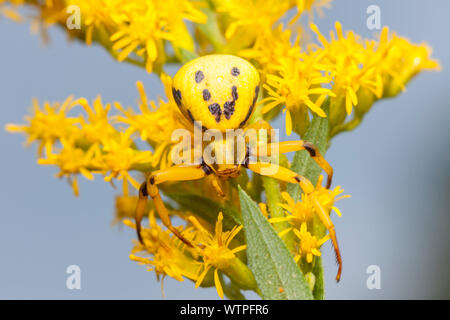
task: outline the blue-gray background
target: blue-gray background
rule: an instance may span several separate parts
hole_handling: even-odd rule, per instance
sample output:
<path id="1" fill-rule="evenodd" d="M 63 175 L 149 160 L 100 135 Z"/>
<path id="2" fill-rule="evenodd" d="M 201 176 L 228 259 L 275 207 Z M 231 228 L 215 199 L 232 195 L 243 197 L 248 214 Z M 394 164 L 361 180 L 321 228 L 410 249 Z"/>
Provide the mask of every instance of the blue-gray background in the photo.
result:
<path id="1" fill-rule="evenodd" d="M 447 22 L 450 5 L 448 1 L 434 1 L 426 4 L 422 1 L 347 1 L 334 1 L 332 9 L 325 11 L 325 18 L 315 20 L 325 35 L 338 19 L 346 29 L 351 29 L 368 38 L 374 33 L 366 28 L 366 9 L 371 3 L 380 5 L 382 24 L 415 42 L 425 41 L 434 48 L 433 56 L 439 59 L 444 69 L 439 73 L 425 73 L 414 79 L 405 92 L 396 98 L 377 103 L 361 126 L 350 134 L 342 134 L 335 140 L 326 157 L 335 168 L 335 183 L 341 185 L 353 197 L 338 203 L 344 217 L 335 220 L 344 263 L 342 280 L 338 285 L 333 281 L 336 269 L 330 245 L 324 248 L 327 297 L 333 299 L 351 298 L 368 299 L 450 298 L 449 253 L 449 175 L 449 118 L 450 60 Z M 125 299 L 161 299 L 160 287 L 153 274 L 128 259 L 134 232 L 125 228 L 111 227 L 114 191 L 98 176 L 94 182 L 80 181 L 81 196 L 76 199 L 67 183 L 53 178 L 57 168 L 37 166 L 35 148 L 23 149 L 24 136 L 7 134 L 2 128 L 0 132 L 1 153 L 0 162 L 0 298 Z M 137 97 L 135 80 L 142 80 L 152 98 L 162 95 L 162 87 L 157 77 L 130 65 L 116 62 L 101 48 L 72 43 L 68 44 L 62 31 L 55 28 L 50 30 L 51 45 L 45 47 L 38 36 L 30 34 L 28 25 L 0 19 L 0 82 L 1 128 L 7 123 L 21 123 L 31 104 L 31 97 L 54 101 L 63 100 L 71 94 L 92 99 L 99 93 L 106 102 L 117 100 L 126 105 L 135 105 Z M 165 279 L 165 291 L 168 298 L 216 299 L 215 289 L 195 289 L 192 283 Z M 66 267 L 72 264 L 80 265 L 82 273 L 82 290 L 66 290 Z M 373 264 L 381 267 L 381 290 L 368 290 L 366 286 L 366 268 Z M 284 125 L 284 119 L 279 119 L 279 126 Z"/>

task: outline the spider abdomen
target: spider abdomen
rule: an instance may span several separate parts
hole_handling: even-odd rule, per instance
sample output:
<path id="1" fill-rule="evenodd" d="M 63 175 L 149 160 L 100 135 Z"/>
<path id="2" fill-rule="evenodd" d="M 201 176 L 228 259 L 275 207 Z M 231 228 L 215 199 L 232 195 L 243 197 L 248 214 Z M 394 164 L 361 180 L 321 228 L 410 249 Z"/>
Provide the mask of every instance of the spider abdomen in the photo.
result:
<path id="1" fill-rule="evenodd" d="M 197 121 L 201 122 L 204 129 L 217 129 L 224 133 L 227 129 L 234 129 L 245 126 L 253 112 L 259 91 L 260 76 L 254 66 L 244 59 L 235 56 L 214 54 L 197 58 L 182 66 L 173 79 L 172 93 L 177 104 L 184 116 L 192 122 Z"/>

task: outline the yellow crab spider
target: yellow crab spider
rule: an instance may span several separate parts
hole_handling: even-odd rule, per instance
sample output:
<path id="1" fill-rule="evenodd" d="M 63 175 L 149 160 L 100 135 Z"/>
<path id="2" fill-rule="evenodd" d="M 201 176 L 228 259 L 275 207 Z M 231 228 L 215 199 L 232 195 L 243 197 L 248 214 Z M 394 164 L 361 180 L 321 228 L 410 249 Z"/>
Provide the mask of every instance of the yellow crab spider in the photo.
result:
<path id="1" fill-rule="evenodd" d="M 249 126 L 247 124 L 254 111 L 256 102 L 260 88 L 260 78 L 256 69 L 247 61 L 237 56 L 213 54 L 197 58 L 182 66 L 174 77 L 172 85 L 172 92 L 174 99 L 185 118 L 194 125 L 200 122 L 203 130 L 210 129 L 217 130 L 221 132 L 231 129 L 266 128 L 271 126 L 263 121 Z M 203 157 L 200 164 L 186 164 L 176 165 L 166 169 L 151 172 L 139 189 L 139 198 L 136 210 L 136 228 L 139 241 L 143 242 L 141 235 L 141 222 L 146 210 L 147 199 L 149 195 L 153 200 L 155 208 L 165 226 L 187 245 L 193 247 L 193 243 L 186 239 L 171 223 L 168 211 L 164 204 L 159 192 L 157 185 L 169 181 L 185 181 L 201 179 L 208 175 L 214 174 L 214 179 L 227 179 L 239 176 L 242 166 L 256 173 L 269 176 L 282 181 L 298 184 L 307 195 L 314 191 L 314 187 L 309 180 L 286 168 L 271 164 L 276 167 L 275 173 L 268 174 L 264 169 L 269 163 L 255 161 L 251 163 L 249 159 L 250 155 L 257 154 L 261 156 L 270 155 L 270 142 L 264 150 L 269 150 L 265 152 L 248 145 L 244 156 L 236 157 L 232 163 L 212 163 Z M 327 189 L 331 184 L 333 170 L 313 144 L 301 140 L 278 142 L 278 153 L 294 152 L 300 150 L 306 150 L 312 158 L 328 174 Z M 340 278 L 342 263 L 334 226 L 328 214 L 317 199 L 313 199 L 317 214 L 327 229 L 332 240 L 338 264 L 337 282 Z M 226 147 L 226 141 L 214 142 L 214 148 Z M 218 183 L 213 183 L 216 190 L 223 195 Z M 221 152 L 215 148 L 216 153 Z"/>

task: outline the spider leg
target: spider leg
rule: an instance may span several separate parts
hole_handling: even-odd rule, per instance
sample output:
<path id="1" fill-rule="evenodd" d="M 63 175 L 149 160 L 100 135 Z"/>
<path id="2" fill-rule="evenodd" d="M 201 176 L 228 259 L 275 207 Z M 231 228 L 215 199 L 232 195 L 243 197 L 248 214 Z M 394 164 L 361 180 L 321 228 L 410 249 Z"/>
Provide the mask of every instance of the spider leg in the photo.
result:
<path id="1" fill-rule="evenodd" d="M 255 130 L 259 130 L 261 129 L 266 130 L 270 137 L 272 127 L 267 121 L 263 120 L 259 120 L 245 127 L 245 131 L 247 131 L 250 129 Z"/>
<path id="2" fill-rule="evenodd" d="M 301 150 L 306 150 L 310 155 L 315 162 L 324 170 L 327 175 L 327 181 L 326 188 L 330 188 L 332 180 L 333 174 L 333 169 L 325 159 L 320 153 L 318 149 L 311 143 L 301 140 L 296 141 L 286 141 L 278 143 L 278 151 L 280 154 L 283 153 L 293 152 Z M 270 144 L 260 145 L 258 149 L 258 156 L 270 156 L 271 154 L 272 148 L 277 149 L 272 146 L 276 143 L 268 143 Z"/>
<path id="3" fill-rule="evenodd" d="M 258 162 L 254 163 L 249 163 L 244 166 L 256 173 L 268 176 L 283 181 L 299 184 L 302 189 L 306 194 L 310 195 L 315 189 L 311 182 L 306 178 L 289 169 L 274 164 L 263 162 Z M 336 276 L 336 281 L 340 280 L 342 268 L 342 261 L 338 244 L 334 225 L 329 215 L 325 210 L 316 197 L 312 196 L 313 204 L 316 210 L 315 211 L 321 221 L 327 229 L 333 244 L 337 262 L 338 264 L 338 272 Z M 271 166 L 270 170 L 267 169 Z"/>
<path id="4" fill-rule="evenodd" d="M 187 245 L 192 247 L 192 244 L 186 239 L 180 233 L 171 223 L 168 211 L 160 195 L 157 185 L 164 182 L 173 181 L 185 181 L 201 179 L 211 172 L 208 166 L 202 165 L 179 165 L 164 170 L 160 170 L 152 172 L 141 186 L 139 190 L 139 197 L 135 214 L 137 236 L 143 245 L 143 240 L 141 234 L 141 222 L 146 212 L 147 199 L 149 195 L 153 200 L 155 208 L 160 218 L 164 225 L 182 241 Z"/>
<path id="5" fill-rule="evenodd" d="M 219 180 L 217 176 L 213 176 L 212 179 L 211 184 L 214 189 L 218 195 L 218 196 L 222 198 L 226 198 L 226 194 L 224 193 L 221 185 Z"/>
<path id="6" fill-rule="evenodd" d="M 322 222 L 329 232 L 329 234 L 333 244 L 336 258 L 336 261 L 338 265 L 338 271 L 336 277 L 336 281 L 339 282 L 341 276 L 342 268 L 342 259 L 339 250 L 336 234 L 334 225 L 329 215 L 320 203 L 317 198 L 313 197 L 313 204 L 316 209 L 316 213 Z"/>

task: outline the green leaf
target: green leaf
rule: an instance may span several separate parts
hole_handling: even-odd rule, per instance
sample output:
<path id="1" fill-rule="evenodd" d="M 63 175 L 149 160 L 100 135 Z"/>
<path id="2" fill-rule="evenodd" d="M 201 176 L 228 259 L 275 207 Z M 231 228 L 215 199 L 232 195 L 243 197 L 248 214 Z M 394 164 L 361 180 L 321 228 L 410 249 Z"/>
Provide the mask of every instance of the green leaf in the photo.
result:
<path id="1" fill-rule="evenodd" d="M 328 146 L 328 118 L 323 118 L 315 114 L 309 128 L 305 135 L 302 139 L 315 145 L 323 156 L 324 156 Z M 307 178 L 315 185 L 322 170 L 312 159 L 306 150 L 302 150 L 295 153 L 291 167 L 291 170 Z M 295 201 L 299 201 L 302 192 L 300 186 L 297 184 L 288 184 L 287 190 L 290 195 Z M 329 106 L 329 99 L 327 99 L 324 104 L 323 110 L 328 114 Z"/>
<path id="2" fill-rule="evenodd" d="M 277 300 L 284 299 L 295 300 L 300 299 L 304 300 L 308 299 L 312 299 L 312 294 L 304 277 L 285 245 L 268 221 L 262 214 L 255 202 L 239 187 L 239 192 L 242 216 L 244 224 L 244 228 L 247 241 L 247 254 L 250 267 L 254 275 L 263 298 Z"/>
<path id="3" fill-rule="evenodd" d="M 192 212 L 200 217 L 214 226 L 217 220 L 218 213 L 222 211 L 224 215 L 223 226 L 225 230 L 231 230 L 236 224 L 241 225 L 242 223 L 242 219 L 238 211 L 228 206 L 223 206 L 216 202 L 208 198 L 195 194 L 191 194 L 183 192 L 175 192 L 167 193 L 165 194 L 179 204 L 181 208 Z M 237 234 L 236 238 L 240 243 L 245 243 L 243 233 L 241 232 Z"/>

